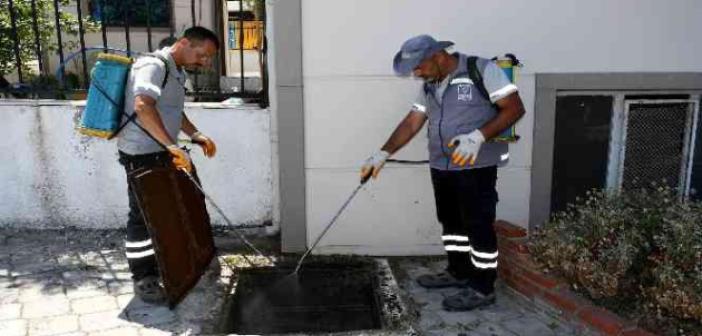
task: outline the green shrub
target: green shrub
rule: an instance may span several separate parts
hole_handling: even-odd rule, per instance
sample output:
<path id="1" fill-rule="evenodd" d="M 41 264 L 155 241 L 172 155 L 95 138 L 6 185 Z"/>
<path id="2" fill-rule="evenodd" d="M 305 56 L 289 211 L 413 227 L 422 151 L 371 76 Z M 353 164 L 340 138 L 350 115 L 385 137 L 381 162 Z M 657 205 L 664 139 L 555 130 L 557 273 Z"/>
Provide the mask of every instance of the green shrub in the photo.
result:
<path id="1" fill-rule="evenodd" d="M 81 87 L 81 81 L 78 75 L 74 73 L 70 72 L 66 72 L 65 75 L 64 79 L 65 83 L 65 89 L 69 90 L 78 89 Z"/>
<path id="2" fill-rule="evenodd" d="M 674 189 L 654 184 L 650 187 L 613 194 L 603 191 L 593 190 L 565 211 L 554 215 L 550 220 L 532 234 L 530 246 L 534 259 L 548 271 L 561 275 L 577 289 L 587 293 L 593 300 L 615 305 L 614 309 L 621 309 L 639 314 L 638 319 L 644 321 L 652 319 L 670 326 L 686 325 L 697 331 L 702 331 L 702 204 L 694 202 L 682 201 Z"/>

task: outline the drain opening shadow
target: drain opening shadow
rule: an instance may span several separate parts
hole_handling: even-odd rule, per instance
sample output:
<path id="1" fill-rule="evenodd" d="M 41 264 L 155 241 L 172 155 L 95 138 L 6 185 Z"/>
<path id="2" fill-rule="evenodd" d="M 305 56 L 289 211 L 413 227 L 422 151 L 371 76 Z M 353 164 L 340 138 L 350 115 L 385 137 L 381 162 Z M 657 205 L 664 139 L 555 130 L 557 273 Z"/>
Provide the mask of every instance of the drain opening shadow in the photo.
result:
<path id="1" fill-rule="evenodd" d="M 219 332 L 246 334 L 259 334 L 309 332 L 336 332 L 379 329 L 382 327 L 377 290 L 378 286 L 375 276 L 375 268 L 368 265 L 325 264 L 321 265 L 310 264 L 303 267 L 297 275 L 289 276 L 294 267 L 272 268 L 257 268 L 244 270 L 240 273 L 235 293 L 231 297 Z"/>

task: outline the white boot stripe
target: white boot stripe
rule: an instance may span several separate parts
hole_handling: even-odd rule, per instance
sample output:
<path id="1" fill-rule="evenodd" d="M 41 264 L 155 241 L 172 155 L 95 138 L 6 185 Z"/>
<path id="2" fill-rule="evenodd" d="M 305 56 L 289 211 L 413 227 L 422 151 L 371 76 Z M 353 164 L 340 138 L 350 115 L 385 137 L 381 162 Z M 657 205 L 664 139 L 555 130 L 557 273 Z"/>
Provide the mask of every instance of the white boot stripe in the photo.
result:
<path id="1" fill-rule="evenodd" d="M 463 242 L 467 242 L 469 241 L 469 237 L 465 236 L 455 235 L 443 235 L 442 238 L 443 241 L 452 241 Z"/>
<path id="2" fill-rule="evenodd" d="M 498 252 L 490 253 L 488 253 L 476 251 L 473 248 L 472 253 L 473 255 L 480 258 L 485 259 L 494 259 L 498 257 Z"/>
<path id="3" fill-rule="evenodd" d="M 470 252 L 472 247 L 468 246 L 448 245 L 447 245 L 446 244 L 445 249 L 446 251 L 465 252 Z"/>
<path id="4" fill-rule="evenodd" d="M 150 239 L 146 239 L 148 240 L 140 241 L 136 241 L 132 242 L 128 241 L 125 243 L 125 247 L 130 248 L 138 248 L 150 246 L 152 244 L 152 240 Z"/>
<path id="5" fill-rule="evenodd" d="M 137 259 L 153 255 L 155 253 L 153 249 L 150 249 L 145 251 L 139 252 L 126 252 L 126 257 L 129 259 Z"/>
<path id="6" fill-rule="evenodd" d="M 475 267 L 482 269 L 484 269 L 497 268 L 498 264 L 497 261 L 496 261 L 492 263 L 485 263 L 477 261 L 472 257 L 471 256 L 471 261 Z"/>

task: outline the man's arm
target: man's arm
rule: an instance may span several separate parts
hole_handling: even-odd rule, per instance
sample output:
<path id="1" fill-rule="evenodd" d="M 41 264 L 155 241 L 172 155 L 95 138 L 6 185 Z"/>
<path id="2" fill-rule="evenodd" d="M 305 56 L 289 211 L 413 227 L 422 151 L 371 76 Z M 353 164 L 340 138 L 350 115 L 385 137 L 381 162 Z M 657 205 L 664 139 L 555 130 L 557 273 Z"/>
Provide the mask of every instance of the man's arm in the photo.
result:
<path id="1" fill-rule="evenodd" d="M 134 96 L 134 110 L 141 126 L 154 138 L 163 146 L 167 146 L 175 144 L 175 139 L 171 138 L 166 129 L 161 118 L 160 111 L 156 108 L 157 102 L 162 93 L 160 85 L 163 81 L 165 74 L 164 65 L 159 61 L 151 57 L 144 57 L 138 59 L 133 65 L 131 71 L 135 80 L 131 89 Z"/>
<path id="2" fill-rule="evenodd" d="M 192 123 L 184 112 L 182 112 L 182 116 L 181 129 L 184 133 L 190 137 L 191 137 L 198 131 L 194 124 Z"/>
<path id="3" fill-rule="evenodd" d="M 422 127 L 428 118 L 425 113 L 412 110 L 407 115 L 399 124 L 381 149 L 366 160 L 361 169 L 361 175 L 362 179 L 366 178 L 370 173 L 376 179 L 378 175 L 388 157 L 400 149 L 411 140 Z"/>
<path id="4" fill-rule="evenodd" d="M 151 63 L 149 58 L 141 58 L 131 67 L 134 74 L 134 109 L 137 119 L 146 132 L 152 137 L 173 156 L 173 163 L 177 169 L 180 169 L 190 173 L 192 167 L 191 162 L 188 154 L 176 145 L 175 140 L 171 138 L 166 129 L 161 118 L 160 113 L 156 107 L 157 101 L 161 94 L 161 88 L 156 83 L 161 83 L 165 75 L 161 65 L 157 63 Z"/>
<path id="5" fill-rule="evenodd" d="M 381 150 L 385 151 L 392 155 L 409 142 L 419 131 L 423 126 L 427 119 L 427 117 L 425 113 L 414 111 L 410 111 L 407 115 L 398 125 L 390 137 L 383 146 Z"/>
<path id="6" fill-rule="evenodd" d="M 148 95 L 137 95 L 135 98 L 135 110 L 140 124 L 161 144 L 166 147 L 175 144 L 175 141 L 168 134 L 166 130 L 156 106 L 156 100 Z"/>
<path id="7" fill-rule="evenodd" d="M 503 131 L 511 126 L 519 120 L 524 115 L 525 111 L 524 107 L 518 92 L 514 92 L 495 102 L 497 109 L 497 116 L 480 128 L 480 130 L 486 140 L 488 140 L 498 135 Z"/>

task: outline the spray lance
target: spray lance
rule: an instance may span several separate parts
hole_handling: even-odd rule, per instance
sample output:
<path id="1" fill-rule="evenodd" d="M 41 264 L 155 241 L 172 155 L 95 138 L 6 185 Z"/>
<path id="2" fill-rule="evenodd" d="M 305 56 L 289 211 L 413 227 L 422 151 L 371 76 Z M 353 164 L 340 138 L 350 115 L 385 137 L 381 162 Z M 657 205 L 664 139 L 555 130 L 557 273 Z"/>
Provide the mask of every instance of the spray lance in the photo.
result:
<path id="1" fill-rule="evenodd" d="M 322 238 L 333 225 L 349 204 L 358 192 L 365 184 L 370 178 L 371 174 L 370 173 L 365 176 L 361 178 L 361 180 L 359 184 L 353 191 L 333 217 L 324 229 L 317 237 L 310 248 L 307 249 L 298 262 L 296 267 L 290 275 L 296 275 L 301 267 L 304 260 L 311 252 L 317 245 Z"/>
<path id="2" fill-rule="evenodd" d="M 234 227 L 234 225 L 225 214 L 221 208 L 217 204 L 203 189 L 200 184 L 193 176 L 193 175 L 183 168 L 179 170 L 184 173 L 195 186 L 210 203 L 215 209 L 224 219 L 228 226 Z M 249 248 L 258 255 L 263 257 L 267 259 L 271 264 L 274 264 L 273 260 L 268 256 L 263 253 L 257 248 L 247 239 L 244 236 L 244 235 L 235 230 L 234 231 L 235 235 Z M 252 266 L 256 265 L 244 255 L 244 259 Z M 201 145 L 200 141 L 186 140 L 188 142 L 196 144 Z M 191 150 L 187 149 L 185 150 L 188 152 Z"/>

